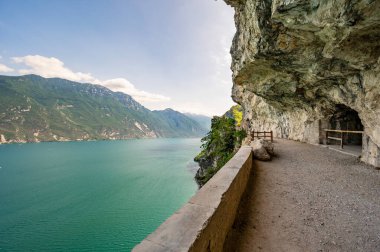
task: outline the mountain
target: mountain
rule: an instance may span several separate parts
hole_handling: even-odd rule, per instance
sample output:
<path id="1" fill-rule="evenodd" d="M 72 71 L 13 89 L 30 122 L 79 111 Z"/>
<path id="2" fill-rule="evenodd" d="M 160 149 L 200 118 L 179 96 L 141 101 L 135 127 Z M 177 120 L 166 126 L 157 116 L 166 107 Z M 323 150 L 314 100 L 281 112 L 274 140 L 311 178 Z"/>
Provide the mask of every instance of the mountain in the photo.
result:
<path id="1" fill-rule="evenodd" d="M 189 135 L 190 136 L 196 134 L 198 133 L 196 132 L 202 132 L 203 137 L 207 132 L 207 128 L 202 127 L 197 121 L 179 112 L 169 108 L 168 109 L 162 110 L 157 110 L 153 111 L 157 116 L 161 118 L 167 123 L 167 127 L 165 127 L 173 132 L 176 132 L 175 136 Z"/>
<path id="2" fill-rule="evenodd" d="M 112 139 L 148 138 L 165 137 L 203 137 L 207 131 L 199 123 L 180 113 L 170 109 L 162 111 L 151 111 L 140 104 L 129 95 L 119 92 L 114 92 L 100 85 L 87 84 L 79 83 L 58 78 L 45 78 L 35 75 L 27 75 L 23 76 L 0 76 L 0 142 L 25 142 Z"/>
<path id="3" fill-rule="evenodd" d="M 194 120 L 199 123 L 202 127 L 208 130 L 212 129 L 211 128 L 211 117 L 209 117 L 204 115 L 189 113 L 184 113 L 186 116 Z"/>

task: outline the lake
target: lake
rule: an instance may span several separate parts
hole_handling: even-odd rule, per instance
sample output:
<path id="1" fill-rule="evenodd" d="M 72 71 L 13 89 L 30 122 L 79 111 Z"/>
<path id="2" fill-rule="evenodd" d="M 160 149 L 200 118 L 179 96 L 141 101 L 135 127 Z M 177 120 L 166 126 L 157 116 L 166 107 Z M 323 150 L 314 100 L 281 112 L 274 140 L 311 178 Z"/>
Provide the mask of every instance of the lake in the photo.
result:
<path id="1" fill-rule="evenodd" d="M 193 178 L 197 167 L 192 160 L 199 151 L 200 139 L 140 139 L 120 141 L 65 142 L 0 145 L 0 251 L 129 251 L 186 202 L 197 191 L 197 186 Z"/>

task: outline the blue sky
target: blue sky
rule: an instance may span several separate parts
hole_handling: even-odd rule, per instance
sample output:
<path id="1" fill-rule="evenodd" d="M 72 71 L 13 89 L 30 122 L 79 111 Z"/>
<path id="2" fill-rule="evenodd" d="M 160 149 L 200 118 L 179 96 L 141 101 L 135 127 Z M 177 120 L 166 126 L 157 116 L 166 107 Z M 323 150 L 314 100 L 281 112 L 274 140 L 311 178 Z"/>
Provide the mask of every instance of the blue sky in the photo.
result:
<path id="1" fill-rule="evenodd" d="M 233 103 L 230 97 L 232 84 L 231 78 L 229 49 L 235 30 L 233 20 L 233 10 L 222 1 L 206 0 L 0 0 L 0 74 L 13 75 L 34 73 L 48 77 L 60 77 L 82 82 L 89 82 L 104 85 L 116 91 L 122 91 L 130 94 L 150 109 L 161 109 L 169 107 L 182 111 L 212 115 L 224 113 Z"/>

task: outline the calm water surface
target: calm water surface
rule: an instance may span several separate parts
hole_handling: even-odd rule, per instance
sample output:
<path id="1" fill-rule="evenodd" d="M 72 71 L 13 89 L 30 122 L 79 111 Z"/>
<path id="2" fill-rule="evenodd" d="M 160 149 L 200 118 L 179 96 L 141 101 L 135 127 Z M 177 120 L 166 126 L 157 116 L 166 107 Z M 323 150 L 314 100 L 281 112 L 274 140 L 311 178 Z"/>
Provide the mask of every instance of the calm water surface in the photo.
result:
<path id="1" fill-rule="evenodd" d="M 199 150 L 200 139 L 148 139 L 145 140 L 49 143 L 0 145 L 0 251 L 128 251 L 148 234 L 154 230 L 169 216 L 189 199 L 197 191 L 197 186 L 193 179 L 194 173 L 192 160 Z"/>

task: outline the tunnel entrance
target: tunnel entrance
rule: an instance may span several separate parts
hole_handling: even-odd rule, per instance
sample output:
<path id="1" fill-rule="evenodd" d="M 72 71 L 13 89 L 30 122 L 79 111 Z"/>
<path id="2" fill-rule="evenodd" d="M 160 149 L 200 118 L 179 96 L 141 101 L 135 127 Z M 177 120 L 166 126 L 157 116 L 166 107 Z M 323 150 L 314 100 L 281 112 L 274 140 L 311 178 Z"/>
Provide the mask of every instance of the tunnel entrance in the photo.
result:
<path id="1" fill-rule="evenodd" d="M 358 113 L 354 110 L 342 104 L 337 104 L 334 111 L 325 124 L 325 137 L 324 142 L 328 145 L 333 148 L 345 149 L 345 151 L 349 152 L 358 156 L 361 154 L 362 148 L 362 132 L 364 128 L 359 117 Z"/>
<path id="2" fill-rule="evenodd" d="M 338 104 L 336 108 L 335 112 L 329 120 L 330 128 L 335 130 L 352 131 L 363 131 L 363 126 L 357 112 L 344 105 Z M 362 134 L 351 134 L 346 131 L 343 135 L 343 141 L 345 145 L 362 145 Z"/>

